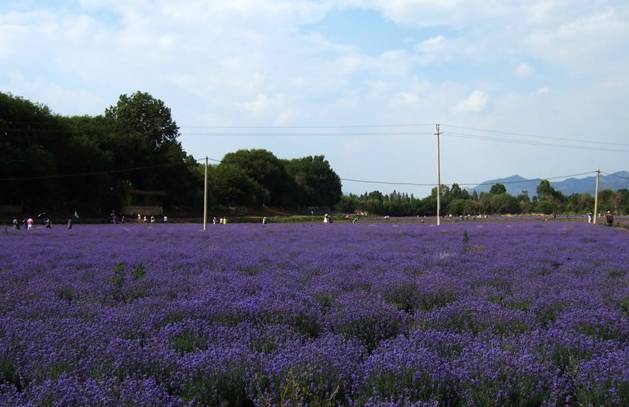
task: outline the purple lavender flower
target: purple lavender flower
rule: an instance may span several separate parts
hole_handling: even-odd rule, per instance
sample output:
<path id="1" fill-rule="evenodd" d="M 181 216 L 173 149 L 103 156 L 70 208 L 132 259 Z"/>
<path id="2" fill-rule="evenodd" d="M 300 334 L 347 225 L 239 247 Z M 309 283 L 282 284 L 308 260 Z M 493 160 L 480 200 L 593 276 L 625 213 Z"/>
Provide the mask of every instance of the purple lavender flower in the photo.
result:
<path id="1" fill-rule="evenodd" d="M 196 225 L 104 225 L 0 235 L 0 405 L 321 405 L 376 406 L 483 405 L 629 405 L 629 250 L 629 236 L 623 231 L 573 223 L 481 223 L 435 227 L 427 225 L 232 225 L 201 232 Z M 463 245 L 460 238 L 466 230 L 471 238 Z"/>

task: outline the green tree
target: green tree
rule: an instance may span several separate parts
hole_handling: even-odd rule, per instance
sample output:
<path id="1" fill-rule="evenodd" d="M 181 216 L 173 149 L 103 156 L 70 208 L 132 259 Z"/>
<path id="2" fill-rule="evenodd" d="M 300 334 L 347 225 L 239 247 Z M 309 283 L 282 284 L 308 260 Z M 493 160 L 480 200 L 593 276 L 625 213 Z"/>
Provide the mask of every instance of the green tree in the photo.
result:
<path id="1" fill-rule="evenodd" d="M 139 168 L 139 170 L 115 175 L 112 181 L 115 188 L 128 182 L 133 188 L 162 190 L 167 193 L 166 206 L 183 204 L 192 205 L 198 200 L 198 179 L 195 174 L 196 161 L 186 154 L 178 140 L 180 130 L 171 115 L 171 111 L 164 102 L 144 92 L 136 92 L 131 95 L 121 95 L 117 103 L 106 110 L 104 118 L 107 128 L 111 129 L 103 141 L 104 148 L 113 152 L 115 159 L 114 169 Z"/>
<path id="2" fill-rule="evenodd" d="M 562 205 L 566 200 L 563 194 L 553 188 L 548 180 L 541 180 L 537 188 L 537 201 L 534 208 L 538 211 L 546 214 L 559 212 L 562 208 Z"/>
<path id="3" fill-rule="evenodd" d="M 627 189 L 619 189 L 617 192 L 616 190 L 618 202 L 618 209 L 621 214 L 628 214 L 629 212 L 629 190 Z"/>
<path id="4" fill-rule="evenodd" d="M 468 191 L 464 189 L 461 188 L 458 184 L 454 183 L 451 188 L 450 190 L 450 194 L 453 200 L 454 199 L 470 199 L 471 197 Z"/>
<path id="5" fill-rule="evenodd" d="M 493 213 L 506 214 L 516 214 L 521 212 L 521 208 L 518 199 L 506 193 L 500 193 L 498 194 L 491 194 L 490 201 L 491 208 Z"/>
<path id="6" fill-rule="evenodd" d="M 339 202 L 336 206 L 336 210 L 343 213 L 354 213 L 359 206 L 358 198 L 352 194 L 348 195 L 343 195 Z"/>
<path id="7" fill-rule="evenodd" d="M 528 194 L 528 191 L 523 191 L 515 198 L 518 200 L 520 208 L 520 212 L 523 213 L 529 213 L 533 212 L 534 206 L 534 205 L 530 198 Z"/>
<path id="8" fill-rule="evenodd" d="M 454 199 L 449 203 L 447 212 L 452 215 L 457 216 L 466 214 L 466 205 L 468 201 L 469 200 L 461 199 Z"/>
<path id="9" fill-rule="evenodd" d="M 242 169 L 238 166 L 226 164 L 221 164 L 211 170 L 211 178 L 212 194 L 216 203 L 226 206 L 243 206 L 260 207 L 265 200 L 268 199 L 266 191 Z"/>
<path id="10" fill-rule="evenodd" d="M 250 150 L 239 150 L 233 153 L 229 153 L 224 156 L 222 163 L 229 165 L 235 165 L 244 171 L 249 177 L 255 181 L 266 191 L 264 204 L 275 206 L 291 207 L 295 205 L 295 185 L 291 185 L 291 179 L 287 173 L 283 162 L 270 152 L 263 149 L 252 149 Z"/>
<path id="11" fill-rule="evenodd" d="M 464 213 L 465 214 L 469 214 L 473 215 L 480 214 L 481 211 L 479 202 L 476 200 L 468 199 L 470 200 L 465 200 Z"/>
<path id="12" fill-rule="evenodd" d="M 535 211 L 540 212 L 546 214 L 550 214 L 555 213 L 557 212 L 559 208 L 557 204 L 549 200 L 538 200 L 535 204 Z"/>
<path id="13" fill-rule="evenodd" d="M 536 189 L 537 195 L 539 200 L 550 199 L 553 197 L 554 190 L 548 180 L 541 180 Z"/>
<path id="14" fill-rule="evenodd" d="M 562 193 L 558 191 L 553 188 L 548 180 L 541 180 L 537 188 L 537 195 L 539 200 L 547 200 L 556 203 L 560 203 L 566 200 Z"/>
<path id="15" fill-rule="evenodd" d="M 599 192 L 599 206 L 601 211 L 607 211 L 618 212 L 619 208 L 619 203 L 617 194 L 613 190 L 607 189 Z"/>
<path id="16" fill-rule="evenodd" d="M 287 172 L 297 187 L 296 200 L 302 207 L 307 206 L 332 207 L 340 200 L 342 195 L 340 178 L 333 170 L 324 156 L 310 156 L 302 158 L 289 160 L 284 161 Z"/>
<path id="17" fill-rule="evenodd" d="M 105 110 L 105 118 L 113 123 L 115 131 L 120 134 L 127 135 L 138 134 L 147 142 L 149 148 L 154 151 L 158 151 L 167 145 L 177 143 L 177 139 L 179 135 L 179 129 L 176 123 L 171 116 L 171 110 L 161 100 L 157 99 L 145 92 L 138 91 L 129 96 L 125 94 L 120 96 L 117 104 Z"/>
<path id="18" fill-rule="evenodd" d="M 568 196 L 565 203 L 564 210 L 565 211 L 573 213 L 585 213 L 589 212 L 593 210 L 594 203 L 594 199 L 591 195 L 587 194 L 579 193 L 575 193 Z"/>
<path id="19" fill-rule="evenodd" d="M 94 145 L 84 140 L 79 140 L 58 116 L 53 115 L 47 107 L 9 94 L 0 93 L 0 178 L 11 178 L 0 183 L 0 202 L 23 205 L 28 210 L 46 210 L 51 211 L 60 210 L 65 201 L 74 201 L 77 191 L 96 186 L 96 181 L 84 186 L 84 180 L 72 179 L 66 175 L 102 169 L 107 163 L 103 163 L 101 151 Z"/>
<path id="20" fill-rule="evenodd" d="M 504 184 L 499 183 L 495 183 L 497 184 L 492 185 L 490 189 L 490 193 L 493 194 L 504 194 L 508 191 L 507 190 Z"/>

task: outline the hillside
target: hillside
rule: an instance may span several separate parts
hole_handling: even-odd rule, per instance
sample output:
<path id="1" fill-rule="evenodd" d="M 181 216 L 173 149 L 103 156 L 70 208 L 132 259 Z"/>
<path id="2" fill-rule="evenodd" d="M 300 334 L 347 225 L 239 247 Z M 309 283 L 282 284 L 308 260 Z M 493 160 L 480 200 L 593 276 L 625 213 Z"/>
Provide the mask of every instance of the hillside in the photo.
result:
<path id="1" fill-rule="evenodd" d="M 489 192 L 491 186 L 497 183 L 501 183 L 505 185 L 509 194 L 516 196 L 523 191 L 527 191 L 530 197 L 535 196 L 537 185 L 541 182 L 539 178 L 533 179 L 529 179 L 516 175 L 508 177 L 490 180 L 486 181 L 471 189 L 479 193 L 484 192 Z M 552 187 L 566 195 L 576 193 L 587 193 L 594 194 L 595 186 L 595 176 L 590 176 L 581 178 L 569 178 L 561 181 L 551 182 Z M 600 190 L 610 189 L 615 191 L 621 189 L 629 189 L 629 171 L 619 171 L 608 175 L 602 175 L 600 179 Z"/>

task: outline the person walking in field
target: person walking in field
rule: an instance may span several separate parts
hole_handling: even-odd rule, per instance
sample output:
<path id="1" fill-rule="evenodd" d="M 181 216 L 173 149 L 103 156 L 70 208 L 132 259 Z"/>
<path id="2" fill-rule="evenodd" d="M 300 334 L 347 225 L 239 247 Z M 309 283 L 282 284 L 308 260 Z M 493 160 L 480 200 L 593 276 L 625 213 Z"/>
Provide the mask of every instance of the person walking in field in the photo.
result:
<path id="1" fill-rule="evenodd" d="M 613 226 L 614 218 L 613 213 L 612 215 L 611 211 L 607 211 L 605 217 L 606 224 L 610 227 Z"/>
<path id="2" fill-rule="evenodd" d="M 13 228 L 16 230 L 20 230 L 19 220 L 18 222 L 17 218 L 13 218 L 12 223 Z"/>
<path id="3" fill-rule="evenodd" d="M 33 225 L 34 222 L 32 218 L 28 218 L 26 221 L 27 229 L 29 232 L 32 229 Z"/>
<path id="4" fill-rule="evenodd" d="M 73 225 L 73 218 L 71 217 L 69 217 L 67 221 L 67 229 L 70 230 L 72 229 Z"/>
<path id="5" fill-rule="evenodd" d="M 587 215 L 587 220 L 588 224 L 591 224 L 593 220 L 593 215 L 590 211 Z"/>

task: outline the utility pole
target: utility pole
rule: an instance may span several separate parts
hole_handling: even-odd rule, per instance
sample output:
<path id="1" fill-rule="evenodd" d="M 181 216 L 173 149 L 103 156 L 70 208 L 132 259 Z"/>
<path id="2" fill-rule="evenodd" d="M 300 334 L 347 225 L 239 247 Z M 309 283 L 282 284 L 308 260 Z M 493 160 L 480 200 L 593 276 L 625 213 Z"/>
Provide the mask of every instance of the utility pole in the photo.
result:
<path id="1" fill-rule="evenodd" d="M 437 148 L 437 225 L 440 226 L 440 185 L 441 187 L 440 175 L 440 125 L 436 123 L 436 131 L 435 136 L 436 134 Z"/>
<path id="2" fill-rule="evenodd" d="M 594 212 L 593 215 L 593 224 L 597 224 L 598 205 L 599 187 L 600 169 L 597 169 L 596 173 L 595 192 Z"/>
<path id="3" fill-rule="evenodd" d="M 203 231 L 206 231 L 207 227 L 207 220 L 208 198 L 208 157 L 206 157 L 205 160 L 204 184 L 204 200 L 203 221 Z"/>

